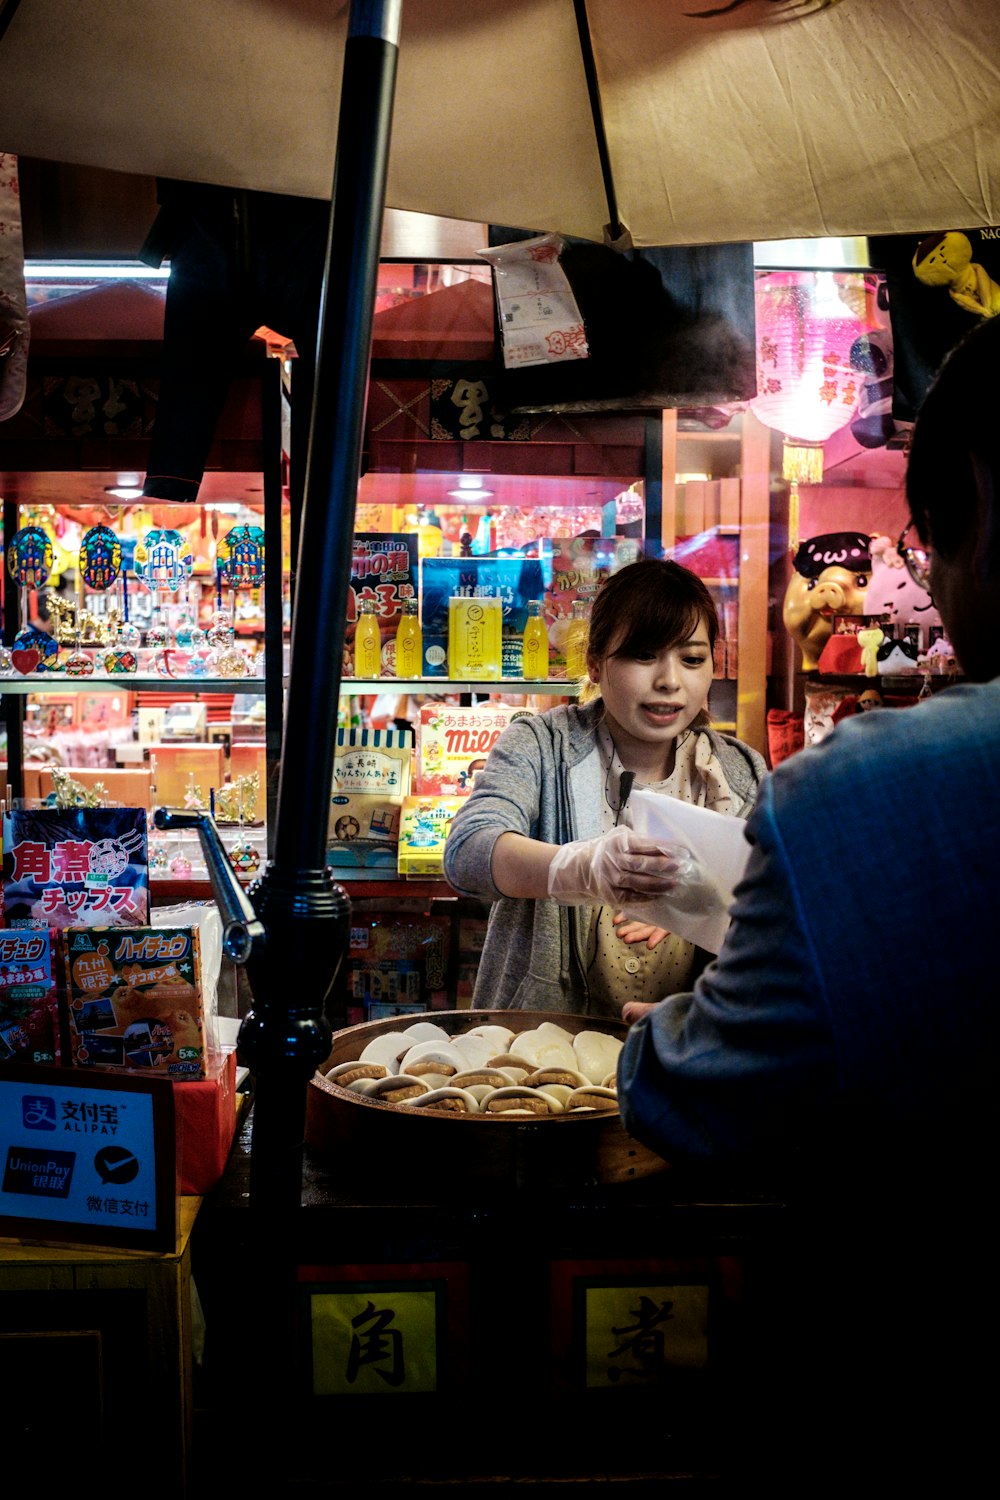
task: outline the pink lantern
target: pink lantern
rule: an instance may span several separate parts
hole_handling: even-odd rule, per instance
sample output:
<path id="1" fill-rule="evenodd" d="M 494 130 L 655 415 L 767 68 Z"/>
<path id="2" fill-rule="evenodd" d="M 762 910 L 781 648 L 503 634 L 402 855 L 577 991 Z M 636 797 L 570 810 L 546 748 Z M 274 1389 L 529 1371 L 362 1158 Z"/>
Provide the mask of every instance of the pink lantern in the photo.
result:
<path id="1" fill-rule="evenodd" d="M 851 366 L 851 349 L 856 339 L 874 325 L 867 314 L 865 280 L 862 273 L 819 271 L 777 271 L 758 274 L 755 283 L 757 394 L 748 404 L 762 423 L 784 434 L 783 477 L 792 482 L 819 483 L 823 472 L 823 442 L 851 420 L 857 408 L 863 381 L 862 373 Z"/>

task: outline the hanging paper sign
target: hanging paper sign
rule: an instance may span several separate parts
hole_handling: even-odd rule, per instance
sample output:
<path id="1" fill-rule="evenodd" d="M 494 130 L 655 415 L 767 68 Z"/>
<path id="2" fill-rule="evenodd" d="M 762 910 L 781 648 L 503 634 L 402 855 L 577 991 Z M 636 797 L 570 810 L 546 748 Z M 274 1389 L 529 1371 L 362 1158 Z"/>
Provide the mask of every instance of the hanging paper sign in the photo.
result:
<path id="1" fill-rule="evenodd" d="M 221 573 L 229 585 L 235 588 L 242 586 L 258 587 L 264 582 L 265 536 L 262 528 L 246 524 L 232 528 L 219 542 L 217 549 L 217 563 Z"/>
<path id="2" fill-rule="evenodd" d="M 103 591 L 115 581 L 121 568 L 122 554 L 121 543 L 112 529 L 104 525 L 95 525 L 86 532 L 81 541 L 79 555 L 79 568 L 84 583 L 92 590 Z"/>
<path id="3" fill-rule="evenodd" d="M 53 564 L 53 544 L 47 533 L 40 526 L 27 526 L 18 530 L 11 539 L 7 555 L 8 571 L 12 579 L 20 586 L 40 587 L 46 583 Z"/>
<path id="4" fill-rule="evenodd" d="M 147 533 L 135 550 L 136 571 L 151 590 L 163 588 L 176 592 L 189 577 L 193 566 L 193 558 L 189 544 L 178 531 L 171 529 L 153 529 Z"/>

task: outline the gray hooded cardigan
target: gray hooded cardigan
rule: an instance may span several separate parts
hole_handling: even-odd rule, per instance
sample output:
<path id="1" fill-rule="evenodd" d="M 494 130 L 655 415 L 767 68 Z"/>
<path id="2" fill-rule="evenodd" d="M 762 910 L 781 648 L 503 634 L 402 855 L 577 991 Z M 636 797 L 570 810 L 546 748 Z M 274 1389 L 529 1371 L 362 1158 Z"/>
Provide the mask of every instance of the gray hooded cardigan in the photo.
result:
<path id="1" fill-rule="evenodd" d="M 515 898 L 503 895 L 492 881 L 491 862 L 494 843 L 508 830 L 555 845 L 595 836 L 601 833 L 604 796 L 615 797 L 618 789 L 606 787 L 597 731 L 604 704 L 598 699 L 586 705 L 558 706 L 541 714 L 513 721 L 495 744 L 469 798 L 453 820 L 444 851 L 444 874 L 455 890 L 493 902 L 474 993 L 474 1009 L 520 1009 L 588 1014 L 589 998 L 579 909 L 544 899 Z M 732 793 L 734 814 L 746 818 L 767 765 L 757 752 L 733 737 L 706 729 Z"/>

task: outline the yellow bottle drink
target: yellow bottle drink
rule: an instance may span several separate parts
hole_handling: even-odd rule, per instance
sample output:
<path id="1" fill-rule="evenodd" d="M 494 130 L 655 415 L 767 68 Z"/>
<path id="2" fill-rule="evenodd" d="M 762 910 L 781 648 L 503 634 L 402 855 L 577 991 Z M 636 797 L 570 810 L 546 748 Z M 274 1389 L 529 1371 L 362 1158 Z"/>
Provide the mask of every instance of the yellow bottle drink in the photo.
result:
<path id="1" fill-rule="evenodd" d="M 417 600 L 412 598 L 404 601 L 403 612 L 395 637 L 395 668 L 397 678 L 419 678 L 422 674 L 422 632 L 418 612 Z"/>
<path id="2" fill-rule="evenodd" d="M 371 600 L 364 600 L 361 605 L 361 611 L 357 621 L 354 645 L 355 677 L 360 678 L 376 678 L 380 676 L 381 662 L 381 635 L 376 612 L 376 603 Z"/>
<path id="3" fill-rule="evenodd" d="M 566 671 L 567 679 L 580 679 L 587 673 L 587 649 L 589 637 L 589 603 L 579 598 L 572 602 L 571 619 L 566 639 Z"/>
<path id="4" fill-rule="evenodd" d="M 454 596 L 449 599 L 449 627 L 448 674 L 451 679 L 500 680 L 502 673 L 502 604 L 498 597 Z"/>
<path id="5" fill-rule="evenodd" d="M 522 676 L 527 679 L 547 679 L 549 672 L 549 648 L 547 627 L 541 611 L 541 601 L 531 600 L 528 604 L 528 618 L 523 635 L 523 655 Z"/>

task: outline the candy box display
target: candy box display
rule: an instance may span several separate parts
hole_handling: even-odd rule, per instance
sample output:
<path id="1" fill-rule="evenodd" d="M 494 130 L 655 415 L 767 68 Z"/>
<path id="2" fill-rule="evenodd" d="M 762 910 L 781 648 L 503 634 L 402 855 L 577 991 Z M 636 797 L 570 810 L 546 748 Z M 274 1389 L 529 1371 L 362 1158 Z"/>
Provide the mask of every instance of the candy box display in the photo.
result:
<path id="1" fill-rule="evenodd" d="M 387 1016 L 398 1013 L 397 1007 L 419 1012 L 445 1006 L 450 934 L 449 918 L 437 916 L 408 916 L 401 914 L 388 921 L 383 917 L 356 916 L 351 922 L 349 956 L 351 991 L 348 1006 L 348 1020 L 378 1019 L 377 1006 L 387 1007 L 381 1014 Z"/>
<path id="2" fill-rule="evenodd" d="M 69 928 L 65 934 L 66 997 L 72 1064 L 116 1071 L 160 1075 L 178 1080 L 206 1077 L 206 1036 L 198 927 L 143 927 L 135 928 Z"/>
<path id="3" fill-rule="evenodd" d="M 10 928 L 63 927 L 86 925 L 139 925 L 148 921 L 147 813 L 143 808 L 72 808 L 9 811 L 3 817 L 3 892 L 5 925 Z"/>
<path id="4" fill-rule="evenodd" d="M 395 872 L 402 803 L 410 788 L 413 736 L 411 730 L 337 729 L 329 824 L 327 858 L 330 865 L 376 867 Z"/>
<path id="5" fill-rule="evenodd" d="M 557 678 L 565 677 L 567 664 L 567 641 L 574 600 L 581 599 L 591 605 L 602 580 L 638 558 L 640 554 L 640 542 L 630 538 L 577 537 L 572 539 L 562 538 L 555 541 L 550 573 L 543 595 L 545 620 L 548 628 L 550 652 L 550 675 Z"/>
<path id="6" fill-rule="evenodd" d="M 365 601 L 374 601 L 381 640 L 382 665 L 389 671 L 394 661 L 394 635 L 401 618 L 404 599 L 416 597 L 418 582 L 418 543 L 416 535 L 403 533 L 359 533 L 353 539 L 352 564 L 344 644 L 343 674 L 348 677 L 354 676 L 353 646 L 360 606 Z"/>
<path id="7" fill-rule="evenodd" d="M 545 579 L 549 574 L 549 559 L 514 557 L 480 557 L 458 558 L 426 557 L 421 562 L 421 621 L 425 675 L 443 677 L 456 675 L 449 660 L 449 600 L 458 597 L 500 597 L 502 609 L 501 632 L 502 677 L 520 677 L 522 672 L 521 646 L 530 599 L 542 599 Z"/>
<path id="8" fill-rule="evenodd" d="M 471 791 L 476 773 L 483 768 L 487 755 L 503 731 L 514 719 L 532 716 L 532 710 L 496 703 L 467 706 L 431 702 L 422 704 L 419 713 L 415 793 L 458 795 Z"/>
<path id="9" fill-rule="evenodd" d="M 403 800 L 398 849 L 398 873 L 405 877 L 438 876 L 442 875 L 444 847 L 452 819 L 467 798 L 460 795 L 422 795 L 412 794 Z"/>
<path id="10" fill-rule="evenodd" d="M 0 930 L 0 1062 L 24 1062 L 36 1064 L 55 1064 L 58 1060 L 57 1002 L 52 933 L 46 928 Z"/>
<path id="11" fill-rule="evenodd" d="M 334 1033 L 331 1052 L 308 1085 L 305 1142 L 355 1191 L 390 1201 L 424 1201 L 422 1195 L 433 1192 L 435 1200 L 536 1189 L 544 1193 L 637 1179 L 668 1169 L 666 1162 L 626 1134 L 605 1072 L 599 1084 L 591 1077 L 606 1065 L 600 1058 L 577 1085 L 594 1099 L 581 1108 L 562 1109 L 576 1090 L 567 1082 L 538 1080 L 537 1073 L 550 1070 L 547 1043 L 559 1033 L 588 1034 L 588 1041 L 621 1043 L 628 1032 L 624 1023 L 563 1014 L 528 1011 L 434 1011 L 421 1018 L 400 1017 L 349 1027 Z M 455 1102 L 433 1075 L 444 1054 L 475 1043 L 474 1030 L 492 1049 L 483 1064 L 470 1063 L 467 1072 L 490 1073 L 505 1061 L 512 1071 L 536 1078 L 531 1090 L 511 1079 L 503 1094 L 471 1111 L 449 1107 Z M 395 1054 L 412 1039 L 407 1074 L 371 1079 L 372 1092 L 359 1092 L 348 1085 L 363 1053 L 374 1063 L 377 1053 Z M 407 1102 L 391 1103 L 401 1080 L 426 1084 Z M 518 1062 L 518 1035 L 531 1034 L 533 1055 Z M 488 1080 L 454 1093 L 489 1090 Z M 584 1059 L 578 1055 L 575 1066 L 560 1071 L 582 1073 Z M 416 1028 L 432 1027 L 423 1041 L 417 1041 Z"/>

